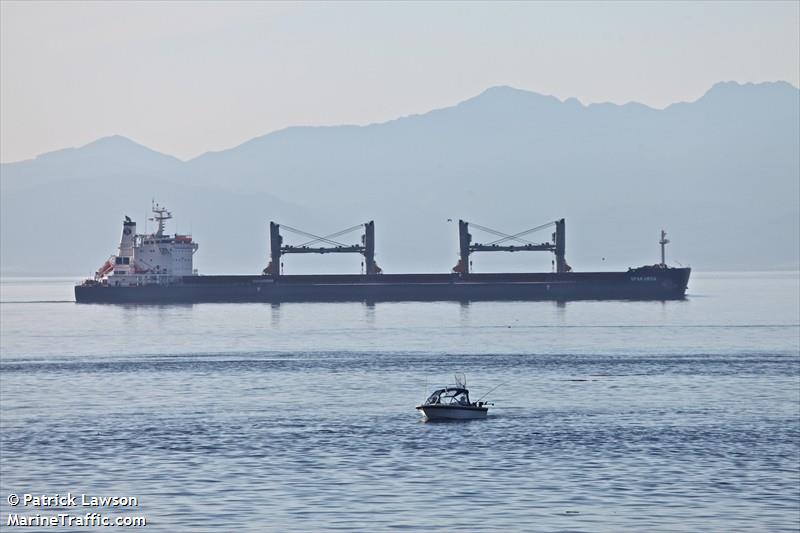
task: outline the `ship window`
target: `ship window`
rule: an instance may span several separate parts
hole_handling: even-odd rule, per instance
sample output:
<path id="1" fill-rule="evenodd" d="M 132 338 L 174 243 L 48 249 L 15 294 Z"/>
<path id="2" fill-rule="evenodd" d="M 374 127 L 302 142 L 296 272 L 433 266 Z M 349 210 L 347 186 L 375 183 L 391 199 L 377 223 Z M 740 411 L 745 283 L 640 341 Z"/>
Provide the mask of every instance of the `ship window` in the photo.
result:
<path id="1" fill-rule="evenodd" d="M 122 264 L 122 259 L 124 259 L 120 257 L 116 257 L 115 260 L 115 264 L 119 265 Z"/>

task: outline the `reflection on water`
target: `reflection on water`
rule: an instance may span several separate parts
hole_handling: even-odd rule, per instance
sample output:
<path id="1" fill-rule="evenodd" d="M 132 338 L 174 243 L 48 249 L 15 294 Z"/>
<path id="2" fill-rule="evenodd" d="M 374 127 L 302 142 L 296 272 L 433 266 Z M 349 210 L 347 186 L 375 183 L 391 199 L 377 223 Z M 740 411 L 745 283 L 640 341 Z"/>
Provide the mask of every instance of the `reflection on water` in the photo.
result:
<path id="1" fill-rule="evenodd" d="M 411 529 L 415 530 L 674 531 L 797 531 L 800 500 L 800 326 L 797 276 L 777 274 L 759 281 L 748 275 L 700 277 L 693 282 L 704 297 L 680 302 L 452 303 L 117 306 L 0 303 L 0 514 L 8 516 L 7 494 L 64 492 L 138 496 L 148 531 L 290 531 Z M 495 402 L 487 419 L 452 423 L 424 423 L 414 408 L 438 385 L 451 382 L 455 371 L 466 372 L 471 395 Z M 28 281 L 3 290 L 2 301 L 54 301 L 64 282 Z"/>

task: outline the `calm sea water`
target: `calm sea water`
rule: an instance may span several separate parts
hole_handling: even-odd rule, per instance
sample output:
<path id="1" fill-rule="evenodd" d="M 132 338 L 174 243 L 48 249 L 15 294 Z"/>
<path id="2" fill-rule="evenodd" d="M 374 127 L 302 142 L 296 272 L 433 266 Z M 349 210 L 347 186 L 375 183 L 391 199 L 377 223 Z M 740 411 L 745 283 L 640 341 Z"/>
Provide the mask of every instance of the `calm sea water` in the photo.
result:
<path id="1" fill-rule="evenodd" d="M 138 497 L 138 507 L 101 513 L 146 516 L 146 531 L 298 531 L 391 529 L 465 531 L 797 531 L 800 527 L 800 274 L 693 274 L 687 301 L 666 302 L 283 304 L 212 304 L 169 306 L 78 305 L 71 301 L 72 279 L 3 279 L 0 287 L 0 482 L 2 527 L 10 512 L 35 512 L 6 503 L 10 493 L 64 493 Z M 453 372 L 465 372 L 474 398 L 501 384 L 489 397 L 496 403 L 487 420 L 459 423 L 423 423 L 414 408 L 435 386 L 451 383 Z"/>

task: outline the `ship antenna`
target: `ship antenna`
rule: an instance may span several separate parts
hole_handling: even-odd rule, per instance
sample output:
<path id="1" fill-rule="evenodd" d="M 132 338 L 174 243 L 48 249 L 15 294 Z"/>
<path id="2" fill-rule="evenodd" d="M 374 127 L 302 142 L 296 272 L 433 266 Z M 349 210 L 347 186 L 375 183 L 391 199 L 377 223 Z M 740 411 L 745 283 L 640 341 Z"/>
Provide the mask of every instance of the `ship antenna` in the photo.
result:
<path id="1" fill-rule="evenodd" d="M 661 238 L 659 242 L 661 249 L 661 266 L 664 267 L 666 266 L 665 259 L 665 245 L 671 242 L 666 238 L 667 234 L 662 228 L 661 233 Z"/>

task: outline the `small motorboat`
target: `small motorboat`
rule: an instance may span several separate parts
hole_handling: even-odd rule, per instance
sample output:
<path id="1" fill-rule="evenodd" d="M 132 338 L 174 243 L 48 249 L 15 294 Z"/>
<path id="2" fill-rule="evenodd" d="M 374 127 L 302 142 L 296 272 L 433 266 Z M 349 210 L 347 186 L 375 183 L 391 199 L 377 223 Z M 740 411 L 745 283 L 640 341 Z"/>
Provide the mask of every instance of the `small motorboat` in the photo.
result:
<path id="1" fill-rule="evenodd" d="M 415 407 L 429 420 L 463 420 L 484 418 L 487 416 L 489 403 L 480 401 L 470 402 L 469 392 L 466 386 L 466 380 L 464 374 L 456 374 L 455 384 L 434 391 L 424 403 Z"/>

